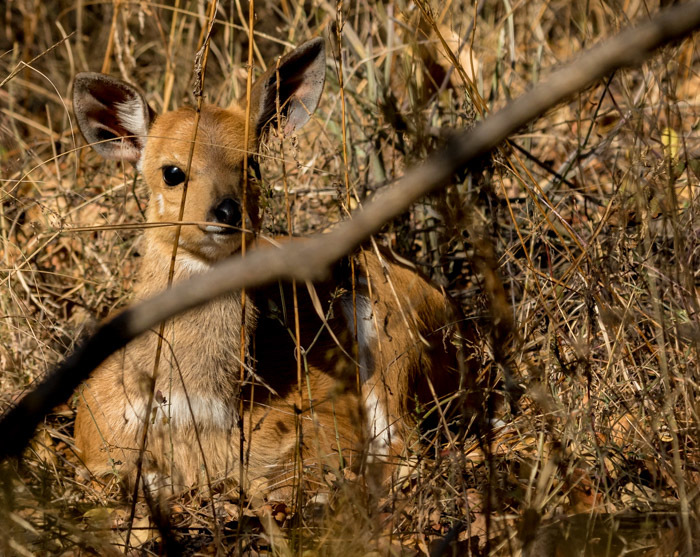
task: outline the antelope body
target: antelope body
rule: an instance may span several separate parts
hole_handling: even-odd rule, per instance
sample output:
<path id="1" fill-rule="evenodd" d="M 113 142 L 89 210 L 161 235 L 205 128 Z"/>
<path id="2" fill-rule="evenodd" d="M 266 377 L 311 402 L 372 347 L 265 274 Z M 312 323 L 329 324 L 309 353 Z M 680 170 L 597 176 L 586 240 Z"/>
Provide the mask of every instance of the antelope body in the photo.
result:
<path id="1" fill-rule="evenodd" d="M 159 331 L 142 335 L 105 362 L 80 389 L 75 431 L 76 445 L 86 467 L 94 475 L 133 479 L 145 420 L 150 422 L 142 473 L 150 486 L 168 485 L 178 490 L 201 484 L 207 475 L 213 481 L 233 478 L 252 490 L 286 492 L 295 453 L 299 448 L 305 466 L 360 464 L 365 458 L 387 461 L 402 454 L 416 422 L 415 406 L 434 404 L 436 397 L 457 388 L 456 353 L 451 341 L 455 312 L 444 294 L 410 267 L 381 252 L 364 251 L 353 256 L 355 295 L 349 261 L 337 266 L 332 277 L 309 288 L 298 284 L 298 310 L 303 361 L 301 390 L 297 381 L 294 295 L 288 283 L 248 292 L 245 307 L 245 334 L 241 336 L 242 300 L 238 291 L 172 319 L 165 326 L 157 378 L 152 381 Z M 185 107 L 156 117 L 137 88 L 102 74 L 79 74 L 75 79 L 74 108 L 81 129 L 88 142 L 104 157 L 133 162 L 152 192 L 147 214 L 149 222 L 177 222 L 187 164 L 193 146 L 183 221 L 201 224 L 181 228 L 174 272 L 174 282 L 205 271 L 217 261 L 241 251 L 246 118 L 245 99 L 226 108 L 203 105 L 193 145 L 196 112 Z M 247 150 L 256 151 L 261 131 L 281 105 L 288 133 L 304 125 L 316 107 L 324 84 L 325 54 L 322 39 L 303 43 L 253 84 Z M 147 228 L 134 298 L 145 298 L 166 288 L 176 227 Z M 247 181 L 246 211 L 251 229 L 258 225 L 257 184 Z M 244 382 L 240 380 L 241 337 L 249 357 Z M 246 466 L 246 479 L 237 478 L 242 449 Z M 156 394 L 151 416 L 145 416 L 151 388 Z M 244 427 L 245 443 L 240 447 L 240 422 Z M 243 416 L 237 415 L 242 396 Z"/>

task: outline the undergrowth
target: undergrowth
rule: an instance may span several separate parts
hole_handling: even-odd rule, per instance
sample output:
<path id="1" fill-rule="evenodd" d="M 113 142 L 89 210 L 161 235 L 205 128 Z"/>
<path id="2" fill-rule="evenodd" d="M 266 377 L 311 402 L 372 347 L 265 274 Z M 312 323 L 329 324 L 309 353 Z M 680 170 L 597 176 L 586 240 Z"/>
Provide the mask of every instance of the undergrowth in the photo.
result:
<path id="1" fill-rule="evenodd" d="M 478 324 L 484 340 L 483 370 L 495 370 L 507 395 L 496 411 L 493 429 L 451 445 L 434 433 L 405 475 L 378 499 L 358 488 L 355 478 L 328 477 L 334 488 L 329 502 L 310 501 L 302 508 L 270 501 L 268 510 L 285 539 L 279 546 L 254 514 L 222 496 L 191 493 L 174 503 L 168 525 L 178 552 L 185 554 L 295 552 L 307 555 L 689 555 L 698 550 L 698 423 L 700 326 L 696 276 L 700 267 L 698 206 L 700 68 L 694 39 L 658 51 L 638 68 L 619 71 L 542 116 L 454 180 L 446 189 L 420 202 L 384 229 L 379 240 L 415 263 L 461 305 L 467 323 Z M 0 258 L 0 393 L 5 407 L 43 377 L 93 325 L 129 301 L 147 192 L 133 168 L 103 161 L 83 144 L 70 108 L 72 78 L 79 71 L 103 71 L 139 85 L 157 113 L 191 102 L 193 57 L 203 37 L 207 6 L 202 2 L 89 2 L 10 0 L 0 16 Z M 255 73 L 295 43 L 325 35 L 329 54 L 325 94 L 315 115 L 298 139 L 281 143 L 273 136 L 260 156 L 266 231 L 286 233 L 283 164 L 292 200 L 292 229 L 299 235 L 326 230 L 440 146 L 447 136 L 488 116 L 582 50 L 659 11 L 661 2 L 484 1 L 476 3 L 411 1 L 331 3 L 286 1 L 255 3 Z M 73 400 L 50 413 L 22 460 L 2 466 L 2 554 L 63 555 L 121 553 L 130 512 L 122 493 L 77 480 L 72 438 Z M 248 4 L 220 1 L 213 31 L 205 94 L 208 101 L 223 105 L 245 94 Z M 138 503 L 131 535 L 133 551 L 159 555 L 167 546 L 146 503 Z M 338 79 L 342 70 L 345 96 L 345 141 Z M 211 504 L 217 505 L 219 524 L 212 523 Z M 352 194 L 347 205 L 345 170 Z"/>

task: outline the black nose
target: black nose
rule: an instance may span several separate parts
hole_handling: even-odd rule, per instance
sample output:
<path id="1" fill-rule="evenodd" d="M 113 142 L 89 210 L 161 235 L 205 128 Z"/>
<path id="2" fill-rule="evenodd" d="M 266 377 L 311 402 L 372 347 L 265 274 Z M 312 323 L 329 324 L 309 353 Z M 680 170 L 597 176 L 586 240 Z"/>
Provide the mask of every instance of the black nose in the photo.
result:
<path id="1" fill-rule="evenodd" d="M 241 226 L 242 215 L 240 205 L 238 202 L 230 198 L 225 198 L 215 207 L 213 211 L 216 222 L 232 226 L 239 227 Z"/>

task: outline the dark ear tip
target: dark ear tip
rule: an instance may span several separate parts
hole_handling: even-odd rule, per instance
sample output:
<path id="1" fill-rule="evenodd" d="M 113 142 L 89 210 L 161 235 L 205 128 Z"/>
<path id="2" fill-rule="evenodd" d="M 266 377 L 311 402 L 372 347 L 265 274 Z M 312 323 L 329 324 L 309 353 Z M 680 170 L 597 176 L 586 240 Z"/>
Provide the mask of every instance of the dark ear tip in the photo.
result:
<path id="1" fill-rule="evenodd" d="M 118 78 L 103 73 L 95 72 L 78 72 L 74 78 L 74 89 L 88 89 L 94 87 L 100 87 L 115 88 L 122 91 L 135 92 L 143 97 L 143 94 L 139 88 Z"/>
<path id="2" fill-rule="evenodd" d="M 319 48 L 325 50 L 325 39 L 322 37 L 316 37 L 314 38 L 309 40 L 302 44 L 308 45 L 310 49 L 311 48 Z"/>
<path id="3" fill-rule="evenodd" d="M 322 37 L 316 37 L 305 42 L 300 45 L 294 50 L 292 54 L 296 53 L 299 55 L 325 58 L 325 39 Z"/>
<path id="4" fill-rule="evenodd" d="M 121 81 L 106 74 L 95 72 L 80 72 L 75 75 L 73 82 L 73 92 L 74 98 L 79 95 L 92 95 L 105 87 L 114 87 L 124 90 L 124 85 Z"/>
<path id="5" fill-rule="evenodd" d="M 93 72 L 80 72 L 75 75 L 73 82 L 74 86 L 74 90 L 83 90 L 88 83 L 93 82 L 96 78 L 97 74 Z"/>
<path id="6" fill-rule="evenodd" d="M 90 82 L 99 81 L 104 81 L 106 76 L 104 74 L 96 72 L 80 72 L 75 75 L 74 79 L 74 83 L 78 84 L 79 83 L 81 84 Z"/>

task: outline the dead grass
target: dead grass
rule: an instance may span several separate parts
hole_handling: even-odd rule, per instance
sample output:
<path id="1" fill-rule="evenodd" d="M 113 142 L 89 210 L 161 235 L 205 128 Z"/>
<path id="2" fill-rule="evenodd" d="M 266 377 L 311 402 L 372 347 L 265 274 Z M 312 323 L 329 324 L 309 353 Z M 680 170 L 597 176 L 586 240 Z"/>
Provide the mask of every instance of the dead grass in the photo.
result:
<path id="1" fill-rule="evenodd" d="M 275 547 L 309 555 L 619 555 L 689 555 L 698 550 L 698 412 L 700 324 L 696 274 L 700 267 L 698 210 L 700 68 L 694 39 L 660 51 L 638 69 L 621 71 L 537 120 L 442 193 L 427 199 L 387 226 L 382 239 L 416 262 L 460 302 L 467 318 L 481 323 L 491 348 L 484 356 L 484 368 L 507 373 L 523 386 L 523 397 L 497 416 L 507 425 L 451 448 L 426 441 L 407 475 L 381 501 L 360 490 L 353 478 L 327 477 L 334 493 L 329 504 L 294 509 L 272 502 L 269 510 L 288 539 Z M 0 393 L 8 404 L 69 351 L 83 328 L 127 303 L 136 257 L 145 190 L 132 169 L 105 162 L 84 147 L 69 110 L 72 77 L 80 70 L 107 71 L 140 85 L 157 112 L 191 101 L 191 68 L 205 20 L 205 5 L 198 3 L 10 1 L 0 15 L 0 259 Z M 387 2 L 357 2 L 343 7 L 343 69 L 351 208 L 439 146 L 442 137 L 491 113 L 579 51 L 658 11 L 658 2 L 479 2 Z M 75 481 L 71 403 L 55 410 L 20 463 L 3 465 L 0 514 L 2 554 L 70 555 L 117 552 L 127 517 L 119 493 Z M 337 57 L 328 71 L 325 98 L 303 136 L 281 148 L 274 138 L 262 156 L 267 230 L 286 232 L 281 162 L 285 163 L 292 199 L 293 229 L 300 235 L 330 227 L 347 214 Z M 242 553 L 254 555 L 272 551 L 271 532 L 231 501 L 196 493 L 176 503 L 170 523 L 172 541 L 155 536 L 148 508 L 139 505 L 131 543 L 143 554 L 159 554 L 176 546 L 181 554 Z M 245 92 L 247 6 L 233 1 L 220 4 L 206 83 L 208 100 L 222 104 Z M 288 45 L 325 32 L 336 17 L 335 4 L 256 2 L 256 61 L 269 61 Z M 493 324 L 504 308 L 513 317 L 515 336 Z M 505 294 L 488 286 L 498 271 Z M 216 504 L 222 524 L 212 525 L 211 503 Z"/>

